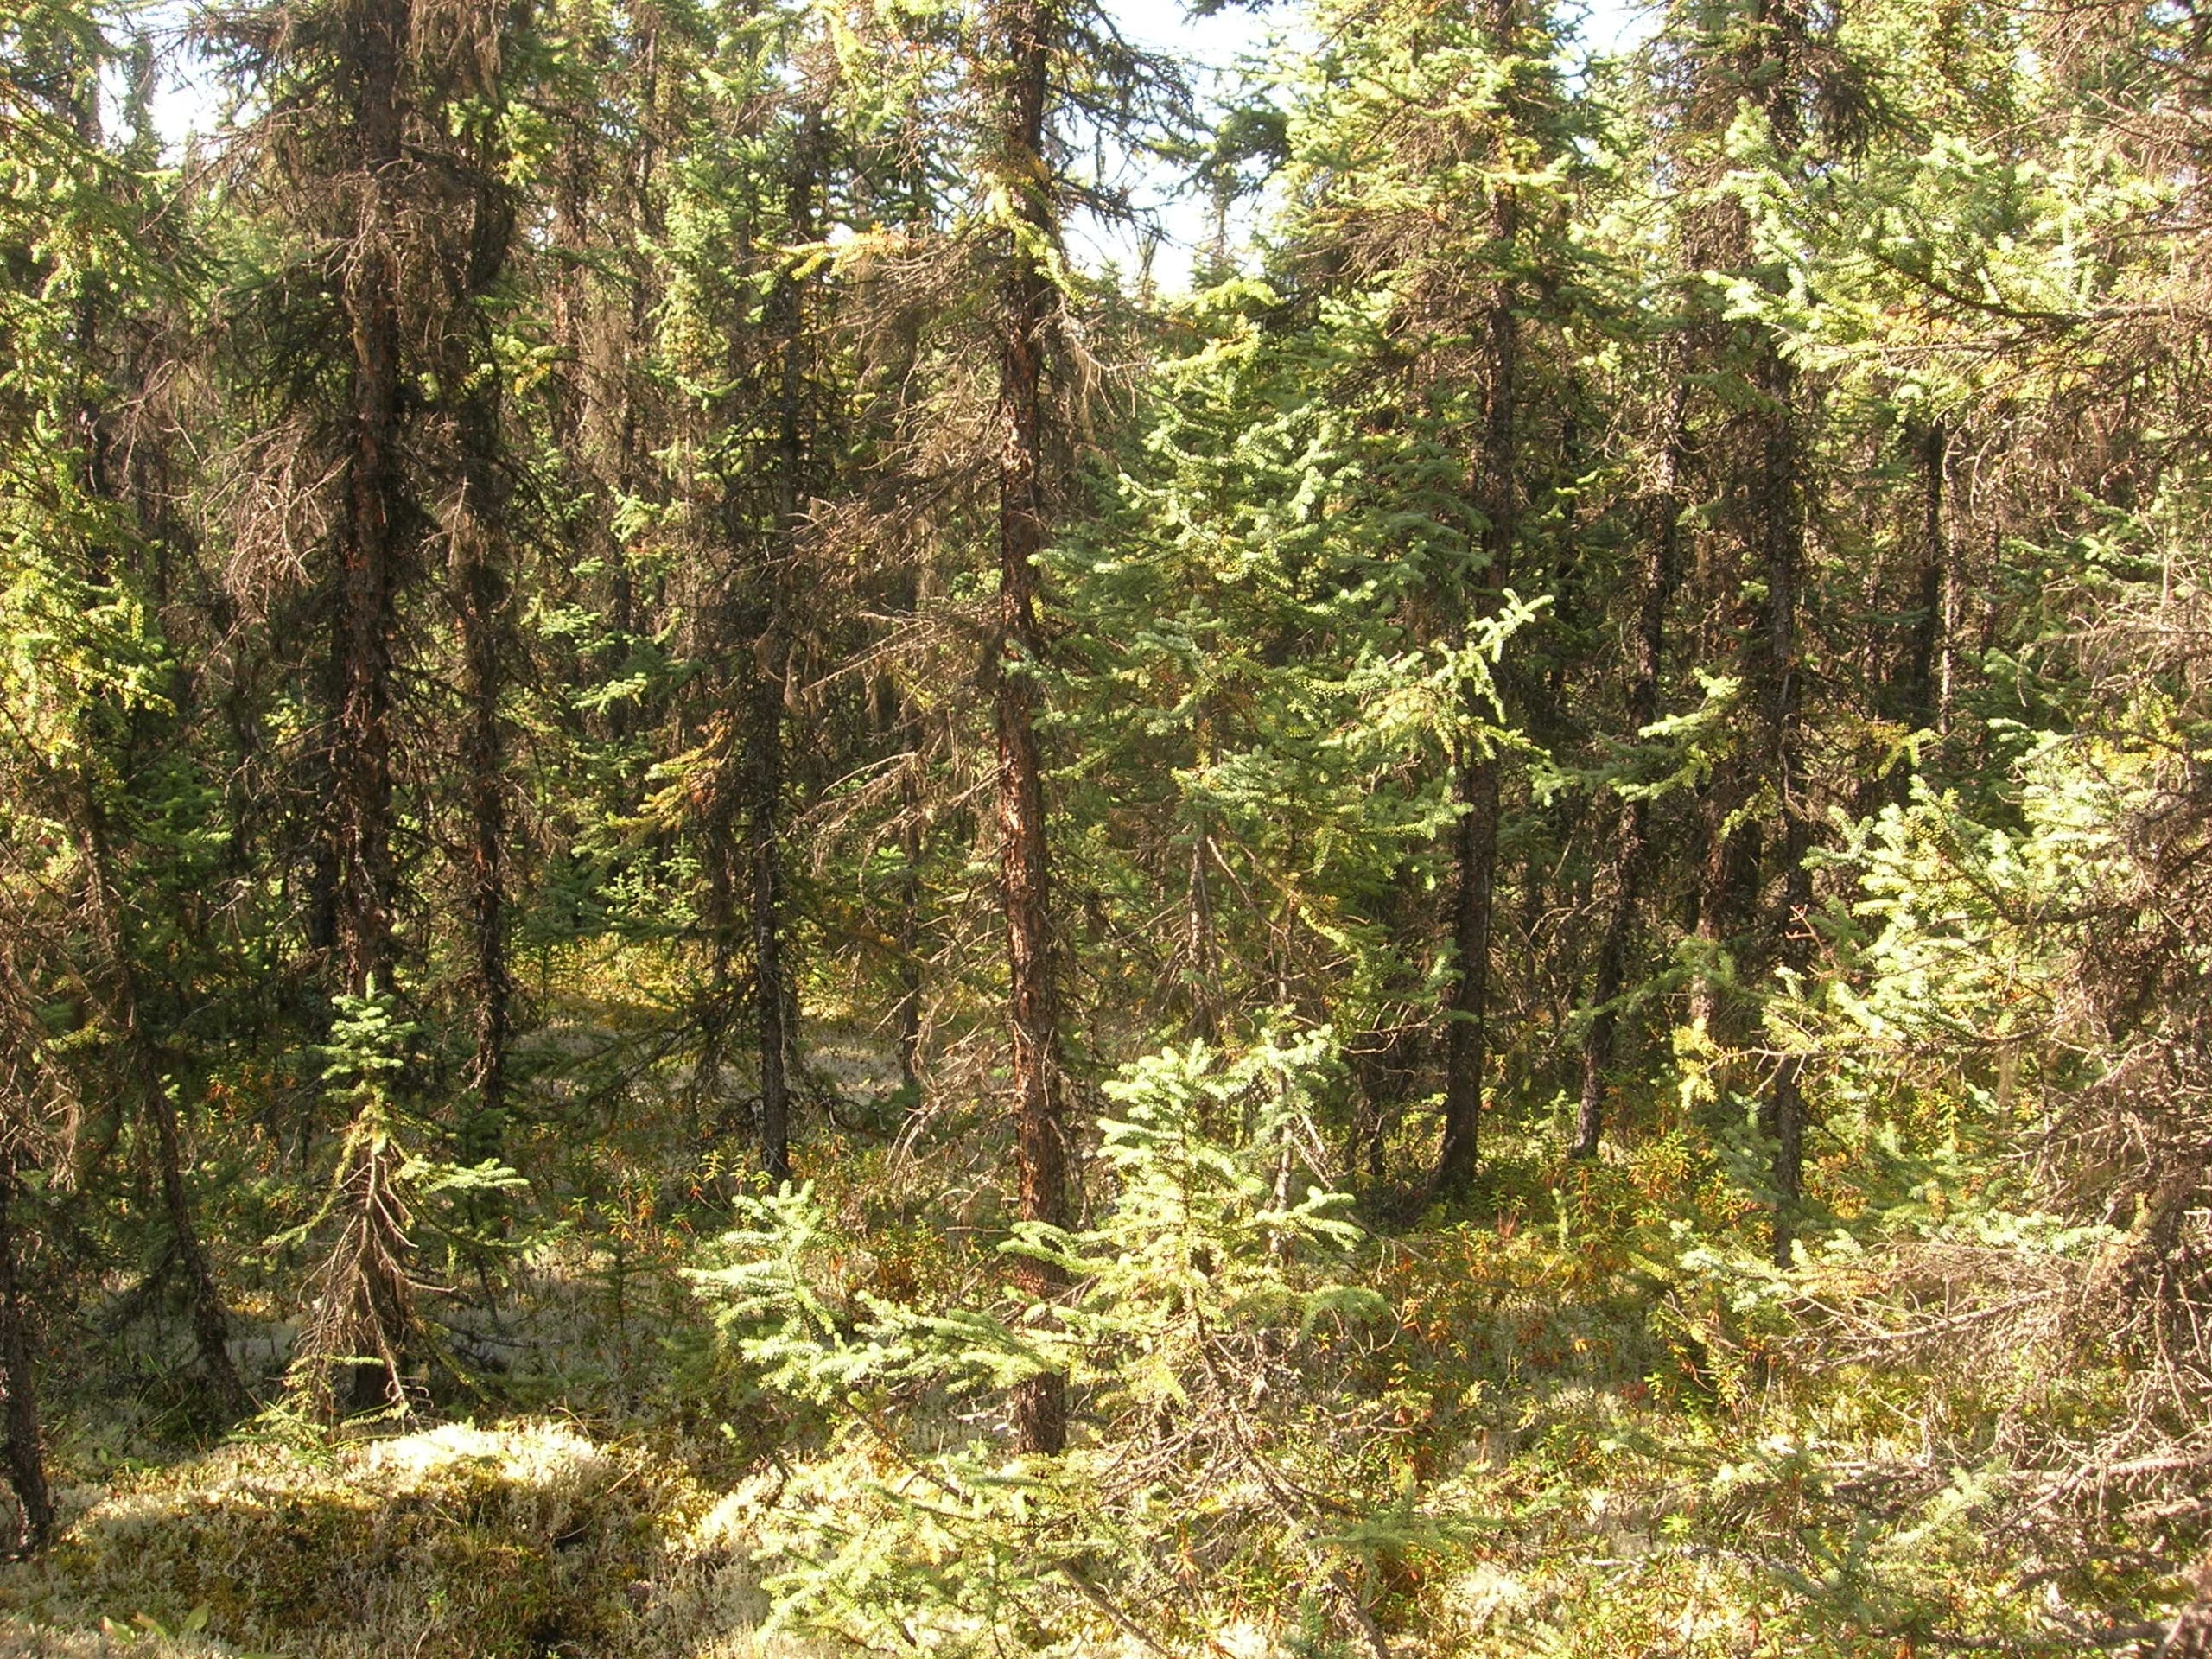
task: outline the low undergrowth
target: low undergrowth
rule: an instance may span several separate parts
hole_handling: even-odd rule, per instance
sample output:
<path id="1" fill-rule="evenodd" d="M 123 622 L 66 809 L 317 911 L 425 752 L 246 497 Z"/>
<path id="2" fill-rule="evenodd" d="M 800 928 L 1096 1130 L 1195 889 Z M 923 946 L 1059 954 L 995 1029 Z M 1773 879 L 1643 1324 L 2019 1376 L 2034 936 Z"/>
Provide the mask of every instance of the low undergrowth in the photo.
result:
<path id="1" fill-rule="evenodd" d="M 2002 1296 L 1907 1324 L 1893 1290 L 1905 1267 L 1840 1251 L 1786 1275 L 1677 1238 L 1671 1260 L 1628 1249 L 1617 1274 L 1593 1274 L 1571 1233 L 1469 1223 L 1351 1253 L 1352 1270 L 1389 1315 L 1321 1342 L 1298 1324 L 1247 1331 L 1249 1364 L 1216 1381 L 1164 1370 L 1118 1407 L 1084 1413 L 1069 1454 L 1050 1465 L 1011 1455 L 991 1387 L 961 1387 L 944 1366 L 978 1338 L 975 1325 L 917 1331 L 885 1303 L 872 1326 L 831 1313 L 827 1349 L 875 1350 L 835 1394 L 783 1405 L 786 1443 L 731 1480 L 738 1424 L 774 1391 L 766 1356 L 747 1381 L 718 1371 L 731 1433 L 693 1440 L 642 1414 L 627 1439 L 537 1418 L 365 1439 L 252 1439 L 75 1494 L 72 1524 L 46 1560 L 0 1571 L 0 1651 L 67 1655 L 216 1653 L 725 1656 L 799 1642 L 839 1649 L 1496 1656 L 2150 1651 L 2204 1537 L 2201 1466 L 2183 1452 L 2086 1469 L 2066 1449 L 2120 1424 L 2130 1408 L 2129 1372 L 2113 1358 L 2054 1367 L 1995 1339 Z M 1941 1319 L 1989 1336 L 1936 1347 L 1923 1327 Z M 817 1235 L 832 1271 L 874 1272 Z M 1338 1406 L 1357 1370 L 1370 1404 Z M 2064 1259 L 2085 1274 L 2108 1243 Z"/>
<path id="2" fill-rule="evenodd" d="M 585 1172 L 606 1191 L 649 1195 L 530 1243 L 506 1272 L 501 1315 L 451 1328 L 499 1359 L 433 1408 L 480 1421 L 317 1431 L 275 1415 L 215 1447 L 131 1462 L 86 1398 L 61 1436 L 67 1531 L 43 1560 L 0 1567 L 0 1651 L 63 1655 L 591 1656 L 720 1659 L 775 1650 L 1381 1659 L 2152 1651 L 2205 1545 L 2212 1436 L 2111 1300 L 2138 1276 L 2161 1217 L 2072 1224 L 2024 1205 L 2005 1171 L 1966 1160 L 1885 1170 L 1835 1158 L 1815 1171 L 1796 1262 L 1770 1265 L 1762 1206 L 1699 1132 L 1654 1131 L 1602 1162 L 1562 1163 L 1541 1137 L 1494 1134 L 1478 1191 L 1395 1236 L 1362 1227 L 1328 1182 L 1308 1107 L 1336 1075 L 1325 1035 L 1279 1029 L 1236 1051 L 1171 1050 L 1128 1071 L 1110 1091 L 1098 1163 L 1109 1174 L 1077 1229 L 1010 1228 L 988 1188 L 951 1209 L 917 1197 L 941 1176 L 856 1147 L 815 1187 L 723 1210 L 660 1205 L 634 1171 Z M 1046 1369 L 1071 1378 L 1075 1425 L 1063 1457 L 1017 1457 L 1005 1422 L 1008 1385 Z M 1058 1262 L 1074 1288 L 1050 1314 L 1024 1305 L 1013 1269 L 1022 1255 Z"/>

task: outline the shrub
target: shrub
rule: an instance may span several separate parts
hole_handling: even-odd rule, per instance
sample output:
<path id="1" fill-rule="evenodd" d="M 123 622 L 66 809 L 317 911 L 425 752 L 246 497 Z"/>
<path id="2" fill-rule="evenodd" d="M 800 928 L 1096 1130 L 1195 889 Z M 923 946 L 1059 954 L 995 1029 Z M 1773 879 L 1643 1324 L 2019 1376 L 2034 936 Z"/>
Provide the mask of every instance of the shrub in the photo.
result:
<path id="1" fill-rule="evenodd" d="M 1308 1107 L 1334 1061 L 1326 1033 L 1268 1032 L 1240 1055 L 1195 1045 L 1143 1059 L 1107 1088 L 1120 1113 L 1100 1125 L 1115 1191 L 1092 1228 L 1071 1234 L 1023 1224 L 1000 1249 L 1057 1261 L 1073 1287 L 1063 1303 L 1025 1303 L 1009 1288 L 987 1303 L 929 1304 L 842 1289 L 832 1267 L 843 1249 L 808 1190 L 753 1202 L 699 1285 L 728 1342 L 763 1386 L 811 1405 L 833 1425 L 832 1454 L 798 1471 L 758 1521 L 763 1547 L 779 1561 L 772 1621 L 873 1645 L 1048 1648 L 1084 1632 L 1157 1643 L 1202 1611 L 1194 1592 L 1382 1643 L 1370 1608 L 1382 1560 L 1404 1544 L 1411 1523 L 1397 1509 L 1382 1407 L 1329 1398 L 1384 1304 L 1353 1274 L 1348 1200 L 1310 1178 L 1319 1159 Z M 1000 1391 L 1048 1369 L 1068 1376 L 1075 1411 L 1071 1447 L 1058 1459 L 1015 1457 L 1005 1434 Z"/>

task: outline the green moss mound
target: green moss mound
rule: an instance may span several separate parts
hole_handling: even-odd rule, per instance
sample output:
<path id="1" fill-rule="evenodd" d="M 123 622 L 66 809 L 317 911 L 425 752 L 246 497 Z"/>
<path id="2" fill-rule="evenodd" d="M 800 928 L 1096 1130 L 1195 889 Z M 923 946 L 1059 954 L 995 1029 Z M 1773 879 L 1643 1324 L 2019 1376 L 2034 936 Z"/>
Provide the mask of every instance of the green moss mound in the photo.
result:
<path id="1" fill-rule="evenodd" d="M 502 1659 L 668 1650 L 659 1630 L 671 1592 L 701 1573 L 690 1532 L 705 1504 L 681 1471 L 638 1447 L 599 1446 L 565 1424 L 527 1421 L 486 1429 L 454 1424 L 407 1435 L 327 1446 L 238 1446 L 118 1489 L 80 1515 L 45 1561 L 16 1570 L 0 1597 L 11 1611 L 55 1626 L 149 1619 L 174 1630 L 202 1607 L 207 1632 L 239 1648 L 297 1656 L 445 1652 Z"/>

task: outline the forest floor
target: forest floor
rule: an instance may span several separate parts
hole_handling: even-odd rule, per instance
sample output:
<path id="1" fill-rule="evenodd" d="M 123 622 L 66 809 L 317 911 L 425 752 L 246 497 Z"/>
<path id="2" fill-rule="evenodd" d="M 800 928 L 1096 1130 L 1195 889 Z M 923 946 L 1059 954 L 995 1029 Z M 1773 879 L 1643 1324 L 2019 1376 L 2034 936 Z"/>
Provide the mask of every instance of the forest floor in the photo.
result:
<path id="1" fill-rule="evenodd" d="M 2207 1448 L 2129 1440 L 2156 1413 L 2143 1377 L 2069 1328 L 2064 1313 L 2115 1241 L 1945 1219 L 1945 1194 L 1927 1185 L 1917 1222 L 1822 1243 L 1787 1274 L 1761 1265 L 1758 1206 L 1680 1130 L 1597 1165 L 1560 1162 L 1548 1138 L 1493 1139 L 1481 1191 L 1462 1210 L 1362 1247 L 1357 1269 L 1395 1322 L 1366 1370 L 1402 1535 L 1365 1560 L 1356 1592 L 1370 1624 L 1364 1639 L 1298 1629 L 1262 1548 L 1193 1577 L 1187 1602 L 1058 1630 L 1043 1648 L 1071 1654 L 1356 1655 L 1602 1656 L 2151 1652 L 2190 1591 L 2182 1576 L 2205 1542 Z M 0 1567 L 0 1654 L 592 1656 L 680 1659 L 829 1651 L 836 1643 L 772 1628 L 785 1494 L 872 1478 L 849 1447 L 787 1440 L 716 1370 L 690 1270 L 718 1225 L 719 1162 L 666 1153 L 684 1140 L 668 1122 L 634 1121 L 580 1141 L 552 1116 L 517 1160 L 559 1219 L 518 1245 L 492 1303 L 457 1294 L 438 1319 L 456 1361 L 431 1421 L 332 1433 L 273 1412 L 218 1443 L 192 1438 L 174 1351 L 150 1343 L 140 1373 L 59 1388 L 52 1434 L 64 1533 L 43 1559 Z M 859 1135 L 820 1161 L 838 1173 L 826 1202 L 874 1244 L 877 1276 L 929 1222 L 885 1223 L 905 1182 L 887 1147 Z M 276 1356 L 284 1333 L 245 1300 L 244 1352 Z"/>

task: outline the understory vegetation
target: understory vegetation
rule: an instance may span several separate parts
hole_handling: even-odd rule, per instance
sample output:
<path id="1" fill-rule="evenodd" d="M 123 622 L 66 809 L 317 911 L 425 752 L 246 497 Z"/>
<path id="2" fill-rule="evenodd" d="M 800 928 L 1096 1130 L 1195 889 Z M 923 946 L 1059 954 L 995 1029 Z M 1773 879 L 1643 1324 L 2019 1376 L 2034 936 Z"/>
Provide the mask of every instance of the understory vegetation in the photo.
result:
<path id="1" fill-rule="evenodd" d="M 1250 23 L 1251 59 L 1217 79 L 1090 0 L 257 0 L 156 9 L 21 0 L 0 19 L 0 1653 L 104 1655 L 1350 1659 L 2212 1653 L 2212 24 L 2165 0 L 1666 0 L 1631 38 L 1537 0 L 1322 0 Z M 165 131 L 182 81 L 200 87 L 199 133 Z"/>

